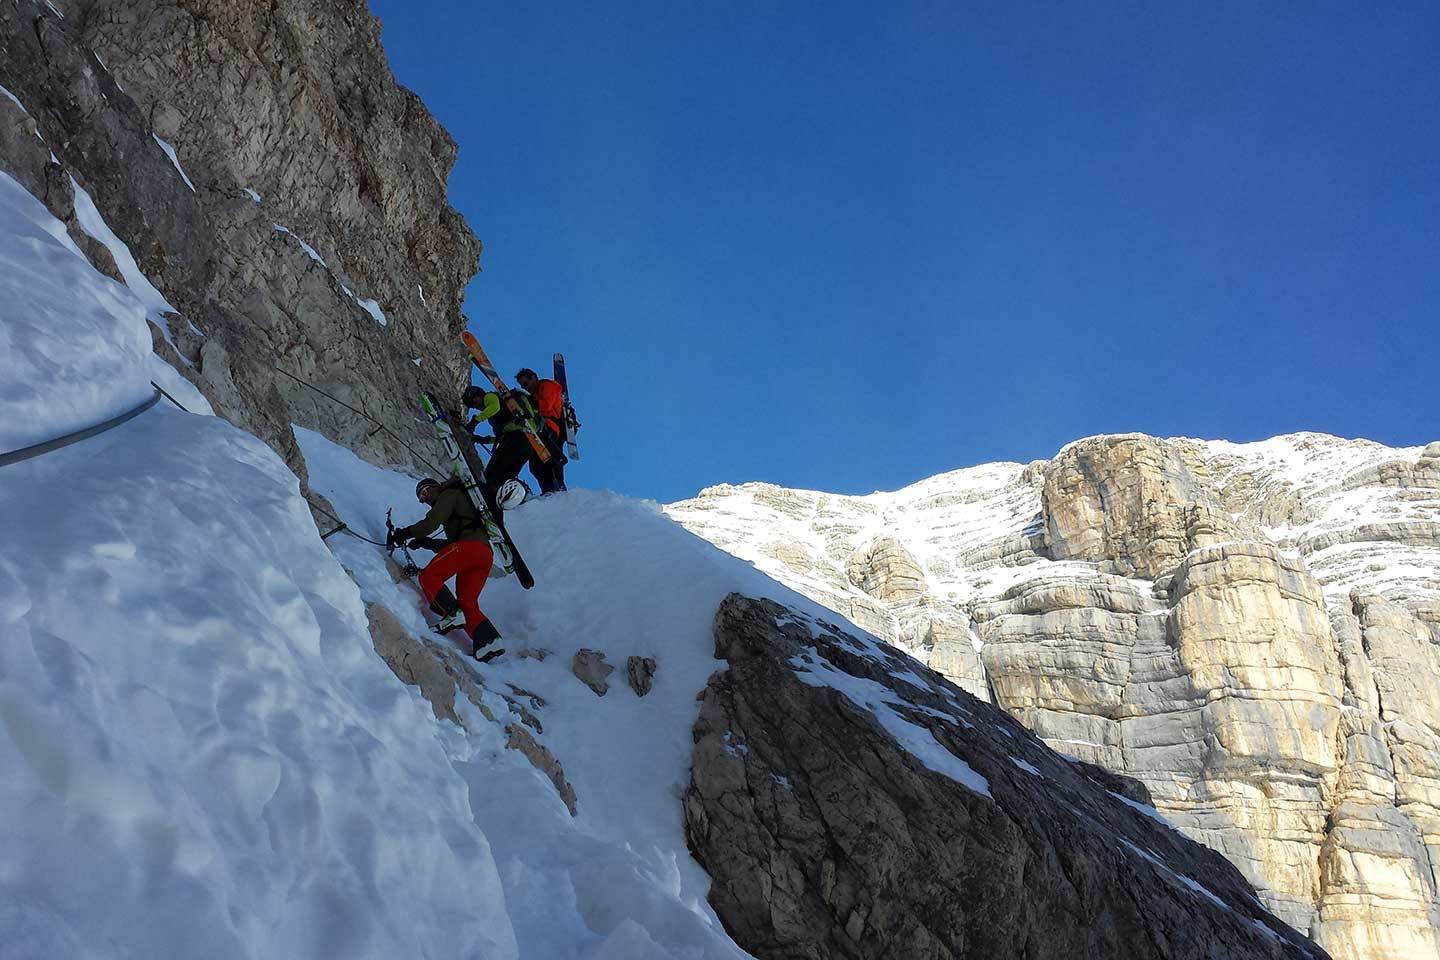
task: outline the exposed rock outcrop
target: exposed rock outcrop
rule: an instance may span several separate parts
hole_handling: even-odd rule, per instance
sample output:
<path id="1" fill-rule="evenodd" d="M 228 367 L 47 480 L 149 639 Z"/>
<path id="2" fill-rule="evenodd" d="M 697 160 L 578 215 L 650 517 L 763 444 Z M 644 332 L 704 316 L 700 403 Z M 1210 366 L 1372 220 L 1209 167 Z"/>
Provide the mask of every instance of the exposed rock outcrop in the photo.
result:
<path id="1" fill-rule="evenodd" d="M 609 686 L 608 677 L 616 668 L 605 661 L 605 652 L 582 648 L 572 657 L 572 671 L 577 678 L 599 696 L 603 696 L 608 692 Z"/>
<path id="2" fill-rule="evenodd" d="M 735 940 L 758 957 L 1020 958 L 1041 956 L 1214 957 L 1322 957 L 1323 952 L 1263 910 L 1236 870 L 1223 858 L 1160 824 L 1140 802 L 1115 792 L 1117 778 L 1053 754 L 1000 711 L 975 699 L 903 655 L 766 602 L 730 595 L 716 616 L 716 653 L 728 666 L 710 680 L 697 725 L 692 780 L 684 801 L 690 848 L 715 879 L 709 899 Z"/>
<path id="3" fill-rule="evenodd" d="M 888 535 L 875 539 L 847 558 L 846 571 L 850 582 L 866 593 L 884 602 L 906 601 L 916 599 L 925 593 L 924 573 L 916 561 L 898 540 Z"/>
<path id="4" fill-rule="evenodd" d="M 642 697 L 649 693 L 652 687 L 657 665 L 655 658 L 648 657 L 630 656 L 627 660 L 627 682 L 636 695 Z"/>
<path id="5" fill-rule="evenodd" d="M 1153 577 L 1174 567 L 1195 547 L 1234 538 L 1240 530 L 1173 446 L 1139 434 L 1090 438 L 1066 447 L 1047 469 L 1042 497 L 1048 553 L 1056 560 L 1076 559 L 1100 562 L 1101 569 L 1121 574 Z"/>
<path id="6" fill-rule="evenodd" d="M 505 704 L 510 716 L 497 716 L 487 703 L 483 691 L 484 683 L 468 666 L 464 657 L 454 648 L 416 638 L 383 604 L 371 602 L 365 607 L 374 649 L 403 683 L 417 687 L 421 695 L 431 706 L 436 717 L 467 728 L 467 720 L 457 708 L 457 698 L 464 696 L 484 721 L 503 727 L 506 748 L 518 751 L 549 780 L 573 817 L 577 812 L 577 796 L 560 762 L 526 727 L 541 730 L 541 724 L 524 702 L 528 698 L 523 691 L 495 692 Z"/>

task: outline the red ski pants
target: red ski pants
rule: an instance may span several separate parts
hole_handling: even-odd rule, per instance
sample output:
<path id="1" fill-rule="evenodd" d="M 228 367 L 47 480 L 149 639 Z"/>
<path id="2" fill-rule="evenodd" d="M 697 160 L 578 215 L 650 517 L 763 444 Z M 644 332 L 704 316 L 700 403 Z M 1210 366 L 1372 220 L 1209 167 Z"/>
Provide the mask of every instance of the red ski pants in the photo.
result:
<path id="1" fill-rule="evenodd" d="M 459 540 L 444 548 L 420 573 L 418 578 L 427 600 L 433 603 L 436 596 L 452 576 L 456 581 L 456 598 L 465 618 L 467 633 L 473 638 L 476 628 L 487 619 L 478 606 L 478 597 L 487 580 L 493 564 L 493 551 L 489 543 L 481 540 Z"/>

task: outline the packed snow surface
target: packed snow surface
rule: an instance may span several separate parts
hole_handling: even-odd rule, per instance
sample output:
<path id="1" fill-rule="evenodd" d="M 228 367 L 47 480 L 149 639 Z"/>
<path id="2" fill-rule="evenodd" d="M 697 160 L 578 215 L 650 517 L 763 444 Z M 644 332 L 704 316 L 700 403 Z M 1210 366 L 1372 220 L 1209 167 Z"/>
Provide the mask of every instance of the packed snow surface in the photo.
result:
<path id="1" fill-rule="evenodd" d="M 482 669 L 490 685 L 510 684 L 539 695 L 547 706 L 537 711 L 545 730 L 536 738 L 558 757 L 578 796 L 578 817 L 571 819 L 549 783 L 519 760 L 465 766 L 477 818 L 494 847 L 522 955 L 540 957 L 587 956 L 614 940 L 605 957 L 743 957 L 727 938 L 705 901 L 709 881 L 685 848 L 679 798 L 687 783 L 698 692 L 714 670 L 712 620 L 720 601 L 731 591 L 771 597 L 817 615 L 825 611 L 670 522 L 657 505 L 601 492 L 575 491 L 530 502 L 510 514 L 508 524 L 537 578 L 536 588 L 526 592 L 511 578 L 490 581 L 480 604 L 502 633 L 509 656 Z M 383 539 L 385 507 L 394 506 L 397 525 L 420 517 L 412 478 L 372 467 L 311 431 L 297 430 L 315 489 L 325 495 L 349 524 L 368 538 Z M 385 603 L 416 631 L 425 630 L 417 592 L 387 576 L 382 553 L 359 539 L 331 538 L 336 555 L 361 583 L 365 600 Z M 608 695 L 599 698 L 570 673 L 571 659 L 582 647 L 604 651 L 616 669 Z M 642 700 L 625 685 L 623 667 L 628 656 L 655 657 L 658 666 L 654 689 Z M 543 661 L 515 656 L 522 647 L 550 651 Z"/>
<path id="2" fill-rule="evenodd" d="M 199 393 L 152 353 L 144 303 L 129 289 L 94 271 L 58 221 L 12 178 L 0 172 L 0 302 L 5 322 L 0 323 L 0 418 L 0 452 L 40 443 L 91 426 L 134 408 L 154 392 L 148 381 L 156 380 L 191 409 L 209 414 L 210 408 Z"/>

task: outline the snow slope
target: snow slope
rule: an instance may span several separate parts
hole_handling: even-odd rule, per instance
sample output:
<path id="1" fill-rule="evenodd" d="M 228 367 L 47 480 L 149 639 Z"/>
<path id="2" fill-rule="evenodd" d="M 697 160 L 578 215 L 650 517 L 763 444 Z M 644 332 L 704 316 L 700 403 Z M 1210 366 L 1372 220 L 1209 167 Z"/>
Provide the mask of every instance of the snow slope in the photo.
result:
<path id="1" fill-rule="evenodd" d="M 687 779 L 696 694 L 714 668 L 711 617 L 729 590 L 773 596 L 818 614 L 818 609 L 671 522 L 657 506 L 602 493 L 576 493 L 526 505 L 511 522 L 540 583 L 533 592 L 495 580 L 483 600 L 511 646 L 550 649 L 544 662 L 515 656 L 485 669 L 490 691 L 524 687 L 545 727 L 539 738 L 560 760 L 579 797 L 573 819 L 550 783 L 465 701 L 459 705 L 469 731 L 443 720 L 374 653 L 364 604 L 380 600 L 420 631 L 419 596 L 389 581 L 381 549 L 353 538 L 319 539 L 294 476 L 266 446 L 223 421 L 162 405 L 100 436 L 0 470 L 0 503 L 9 547 L 0 557 L 0 818 L 8 828 L 0 865 L 0 942 L 11 957 L 363 957 L 742 958 L 704 901 L 710 882 L 685 850 L 679 794 Z M 7 445 L 40 441 L 126 410 L 149 394 L 153 365 L 142 300 L 92 270 L 42 207 L 7 179 L 0 180 L 0 256 L 7 293 L 27 309 L 4 323 Z M 413 478 L 371 467 L 320 437 L 300 431 L 313 481 L 357 531 L 379 538 L 386 505 L 414 520 Z M 603 699 L 570 674 L 570 657 L 581 647 L 658 660 L 654 690 L 638 699 L 618 675 Z"/>
<path id="2" fill-rule="evenodd" d="M 712 620 L 721 600 L 732 590 L 775 599 L 816 615 L 828 612 L 674 524 L 654 502 L 636 502 L 607 492 L 575 491 L 527 503 L 510 515 L 509 526 L 537 577 L 536 588 L 524 592 L 513 579 L 491 580 L 480 604 L 501 631 L 510 656 L 480 669 L 493 690 L 511 684 L 540 696 L 541 742 L 557 756 L 578 796 L 578 815 L 572 820 L 550 784 L 517 758 L 463 759 L 457 766 L 469 777 L 476 821 L 491 838 L 522 956 L 643 958 L 744 956 L 725 935 L 705 900 L 710 881 L 688 853 L 682 831 L 680 796 L 688 780 L 697 693 L 714 670 Z M 419 517 L 412 478 L 370 466 L 311 431 L 298 430 L 313 488 L 326 496 L 351 527 L 371 539 L 383 539 L 385 508 L 394 505 L 397 525 Z M 380 551 L 359 539 L 331 537 L 336 556 L 360 583 L 365 600 L 385 603 L 416 631 L 425 630 L 418 593 L 391 582 Z M 598 697 L 571 674 L 571 659 L 582 647 L 604 651 L 617 669 L 606 696 Z M 625 685 L 623 667 L 628 656 L 654 657 L 658 664 L 654 689 L 642 700 Z M 515 656 L 521 648 L 549 650 L 543 661 Z M 493 712 L 503 716 L 507 707 L 495 697 Z"/>
<path id="3" fill-rule="evenodd" d="M 317 537 L 293 475 L 261 442 L 213 417 L 188 415 L 164 404 L 108 433 L 0 471 L 0 513 L 5 519 L 7 549 L 0 558 L 0 815 L 8 831 L 0 868 L 0 937 L 6 957 L 516 956 L 495 864 L 428 710 L 374 656 L 358 592 Z M 5 352 L 7 442 L 43 439 L 119 412 L 148 395 L 152 358 L 143 305 L 126 289 L 92 271 L 49 215 L 7 178 L 0 180 L 0 260 L 30 273 L 0 272 L 25 311 L 3 325 L 20 347 Z"/>
<path id="4" fill-rule="evenodd" d="M 144 307 L 124 288 L 93 270 L 58 221 L 9 176 L 0 172 L 0 316 L 0 400 L 6 415 L 0 418 L 0 451 L 26 446 L 108 419 L 134 407 L 153 393 L 147 382 L 152 354 L 149 334 L 144 323 Z"/>

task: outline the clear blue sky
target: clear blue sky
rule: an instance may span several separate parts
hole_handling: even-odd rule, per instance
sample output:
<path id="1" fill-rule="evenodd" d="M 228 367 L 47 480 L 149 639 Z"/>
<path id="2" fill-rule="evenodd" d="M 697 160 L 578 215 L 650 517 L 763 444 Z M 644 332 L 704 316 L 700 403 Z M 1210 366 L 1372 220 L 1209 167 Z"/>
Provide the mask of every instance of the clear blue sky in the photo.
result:
<path id="1" fill-rule="evenodd" d="M 1440 438 L 1440 139 L 1440 5 L 1285 4 L 645 3 L 548 5 L 372 0 L 395 74 L 422 97 L 461 145 L 450 196 L 486 246 L 465 310 L 505 374 L 565 351 L 584 431 L 572 483 L 672 501 L 713 483 L 755 480 L 843 492 L 871 492 L 976 462 L 1046 458 L 1071 438 L 1125 431 L 1247 440 L 1307 429 L 1407 445 Z"/>

